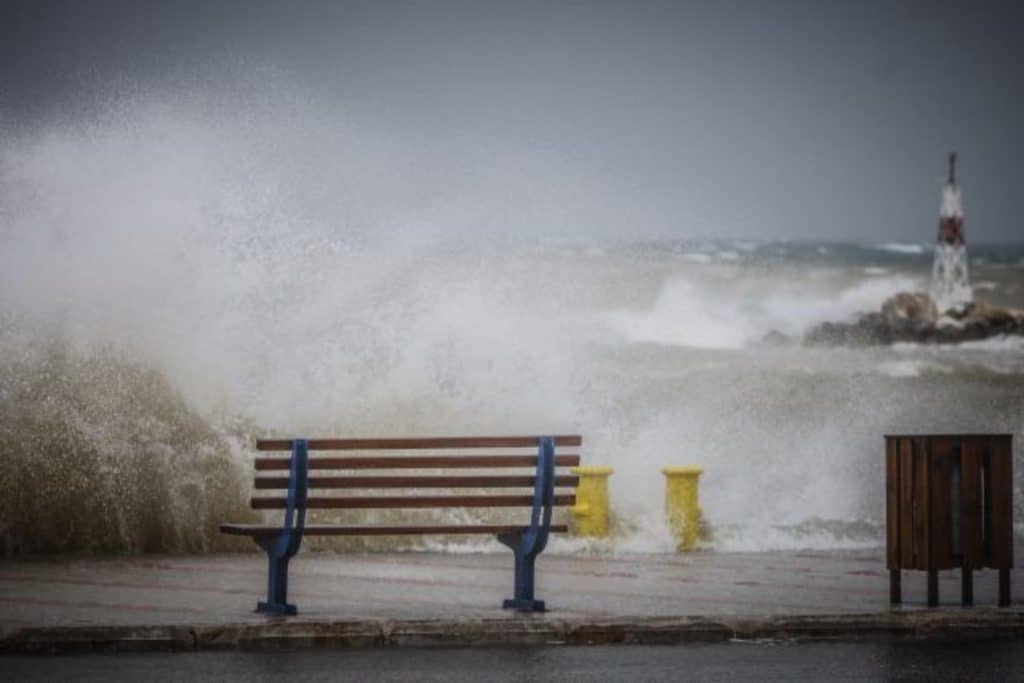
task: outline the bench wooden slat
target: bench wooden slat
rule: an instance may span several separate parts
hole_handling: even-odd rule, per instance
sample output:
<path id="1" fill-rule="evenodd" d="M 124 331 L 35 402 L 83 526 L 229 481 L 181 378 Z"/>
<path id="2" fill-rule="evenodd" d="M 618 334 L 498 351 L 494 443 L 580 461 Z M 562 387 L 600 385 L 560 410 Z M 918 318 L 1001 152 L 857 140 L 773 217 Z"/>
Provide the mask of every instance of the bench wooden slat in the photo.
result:
<path id="1" fill-rule="evenodd" d="M 533 495 L 478 495 L 476 496 L 378 496 L 356 497 L 308 497 L 306 507 L 325 509 L 388 509 L 392 508 L 503 507 L 533 506 Z M 286 497 L 257 497 L 250 500 L 253 509 L 284 509 L 286 505 Z M 554 495 L 554 506 L 570 506 L 575 504 L 575 495 L 567 494 Z"/>
<path id="2" fill-rule="evenodd" d="M 426 475 L 414 476 L 312 476 L 308 478 L 308 488 L 328 488 L 349 489 L 356 488 L 377 489 L 400 488 L 486 488 L 535 487 L 536 478 L 532 475 L 518 475 L 496 476 L 482 475 L 442 476 Z M 255 490 L 284 489 L 288 487 L 290 479 L 286 477 L 255 477 Z M 560 475 L 555 477 L 554 486 L 559 487 L 578 487 L 579 476 Z"/>
<path id="3" fill-rule="evenodd" d="M 307 525 L 304 529 L 304 535 L 327 535 L 350 536 L 375 535 L 449 534 L 496 534 L 513 533 L 527 529 L 522 525 L 446 525 L 412 526 L 358 525 Z M 230 534 L 252 536 L 272 536 L 281 532 L 280 526 L 245 524 L 220 524 L 220 532 Z M 551 524 L 550 531 L 563 533 L 568 531 L 568 524 Z"/>
<path id="4" fill-rule="evenodd" d="M 406 438 L 359 438 L 343 439 L 331 438 L 309 439 L 307 445 L 309 450 L 385 450 L 471 448 L 514 448 L 537 447 L 539 436 L 501 436 L 499 437 L 428 437 Z M 257 451 L 291 451 L 291 441 L 286 439 L 257 439 Z M 559 435 L 552 437 L 556 446 L 582 446 L 582 437 L 578 435 Z"/>
<path id="5" fill-rule="evenodd" d="M 471 455 L 469 456 L 376 456 L 354 457 L 324 457 L 308 458 L 308 469 L 397 469 L 482 468 L 536 467 L 537 455 Z M 290 466 L 290 458 L 263 457 L 255 459 L 254 464 L 256 470 L 288 470 Z M 560 467 L 578 466 L 581 458 L 578 454 L 555 455 L 555 466 Z"/>

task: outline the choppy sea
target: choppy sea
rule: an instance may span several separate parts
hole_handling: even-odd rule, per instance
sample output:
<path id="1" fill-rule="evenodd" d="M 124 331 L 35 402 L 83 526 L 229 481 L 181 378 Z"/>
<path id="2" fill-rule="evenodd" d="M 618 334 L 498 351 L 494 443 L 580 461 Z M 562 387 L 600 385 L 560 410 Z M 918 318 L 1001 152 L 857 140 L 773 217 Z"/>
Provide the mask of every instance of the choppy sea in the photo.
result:
<path id="1" fill-rule="evenodd" d="M 662 552 L 673 546 L 662 517 L 662 464 L 702 465 L 701 500 L 712 548 L 735 550 L 878 545 L 884 524 L 882 434 L 913 432 L 1012 432 L 1018 461 L 1024 425 L 1024 338 L 999 338 L 951 346 L 900 345 L 881 348 L 804 348 L 797 339 L 809 326 L 875 309 L 896 291 L 927 289 L 931 252 L 927 245 L 652 241 L 601 244 L 446 240 L 371 246 L 329 240 L 286 246 L 252 237 L 248 242 L 220 241 L 171 266 L 96 272 L 97 284 L 70 275 L 66 292 L 31 293 L 21 311 L 10 300 L 0 335 L 3 512 L 0 523 L 10 553 L 32 550 L 199 551 L 224 547 L 213 528 L 219 520 L 243 513 L 253 435 L 384 435 L 581 432 L 586 463 L 611 465 L 616 535 L 605 542 L 558 541 L 563 552 Z M 976 297 L 1004 305 L 1024 306 L 1024 247 L 979 245 L 968 250 Z M 761 339 L 774 330 L 791 337 L 793 344 L 765 345 Z M 440 541 L 450 549 L 487 549 L 488 543 Z M 383 547 L 411 547 L 409 540 L 390 538 Z"/>

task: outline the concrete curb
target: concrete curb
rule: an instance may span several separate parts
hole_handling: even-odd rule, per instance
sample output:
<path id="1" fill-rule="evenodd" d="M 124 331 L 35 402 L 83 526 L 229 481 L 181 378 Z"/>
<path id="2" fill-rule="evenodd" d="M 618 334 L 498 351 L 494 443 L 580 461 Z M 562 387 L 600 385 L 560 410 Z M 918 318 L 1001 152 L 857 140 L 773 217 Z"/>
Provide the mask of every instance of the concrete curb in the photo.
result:
<path id="1" fill-rule="evenodd" d="M 196 650 L 198 645 L 193 628 L 186 626 L 148 626 L 126 627 L 91 626 L 61 626 L 57 627 L 28 627 L 4 633 L 0 638 L 0 653 L 51 653 L 105 651 L 171 651 Z"/>
<path id="2" fill-rule="evenodd" d="M 712 618 L 690 617 L 594 619 L 543 617 L 472 619 L 338 621 L 334 622 L 272 619 L 259 623 L 214 625 L 114 627 L 96 626 L 27 627 L 0 633 L 0 654 L 44 654 L 110 651 L 186 651 L 393 647 L 482 647 L 611 644 L 675 644 L 737 640 L 804 640 L 866 638 L 956 639 L 973 638 L 1024 638 L 1024 611 L 1012 609 L 978 608 L 888 612 L 873 614 Z"/>

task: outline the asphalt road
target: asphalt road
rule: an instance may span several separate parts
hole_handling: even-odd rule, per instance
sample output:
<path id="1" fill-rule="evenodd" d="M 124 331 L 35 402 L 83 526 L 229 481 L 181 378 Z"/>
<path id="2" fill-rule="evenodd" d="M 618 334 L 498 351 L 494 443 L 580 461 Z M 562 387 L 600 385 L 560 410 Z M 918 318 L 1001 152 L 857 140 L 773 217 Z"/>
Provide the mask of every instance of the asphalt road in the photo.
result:
<path id="1" fill-rule="evenodd" d="M 14 656 L 0 658 L 0 681 L 142 681 L 153 683 L 213 680 L 229 682 L 294 681 L 441 681 L 448 683 L 488 681 L 525 682 L 549 680 L 592 683 L 596 681 L 803 681 L 999 681 L 1024 680 L 1024 647 L 1013 641 L 903 642 L 864 641 L 837 643 L 734 643 L 678 646 L 610 646 L 519 649 L 388 649 L 340 651 L 266 652 L 217 652 L 166 654 L 73 655 L 52 657 Z"/>

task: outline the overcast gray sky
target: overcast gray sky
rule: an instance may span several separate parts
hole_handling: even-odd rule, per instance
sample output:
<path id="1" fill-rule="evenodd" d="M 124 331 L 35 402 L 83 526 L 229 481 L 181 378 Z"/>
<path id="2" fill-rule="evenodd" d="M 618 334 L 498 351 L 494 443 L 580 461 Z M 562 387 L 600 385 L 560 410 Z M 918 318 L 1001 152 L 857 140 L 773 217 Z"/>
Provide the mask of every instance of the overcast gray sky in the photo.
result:
<path id="1" fill-rule="evenodd" d="M 1024 241 L 1018 197 L 1024 190 L 1024 2 L 992 2 L 415 2 L 60 2 L 3 0 L 0 11 L 0 122 L 13 127 L 88 111 L 100 94 L 143 86 L 148 89 L 221 79 L 225 63 L 240 69 L 266 70 L 400 138 L 434 141 L 423 154 L 478 145 L 521 150 L 581 168 L 602 194 L 617 198 L 619 235 L 928 241 L 934 229 L 947 152 L 959 151 L 970 241 Z M 566 234 L 587 231 L 584 217 L 565 216 Z"/>

